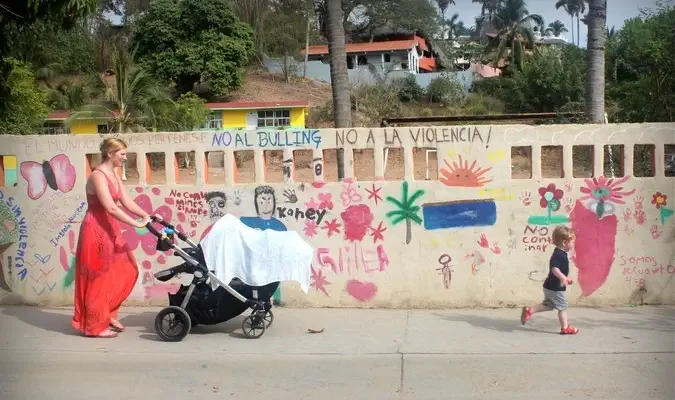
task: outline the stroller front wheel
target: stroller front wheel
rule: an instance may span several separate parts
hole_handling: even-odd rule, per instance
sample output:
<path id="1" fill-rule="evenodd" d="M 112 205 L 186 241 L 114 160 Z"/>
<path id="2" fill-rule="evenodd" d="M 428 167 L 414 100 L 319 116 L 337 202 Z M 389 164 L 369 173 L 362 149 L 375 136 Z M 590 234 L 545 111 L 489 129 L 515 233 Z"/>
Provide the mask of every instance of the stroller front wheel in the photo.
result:
<path id="1" fill-rule="evenodd" d="M 191 328 L 191 320 L 186 311 L 179 307 L 175 306 L 170 306 L 161 310 L 157 315 L 155 321 L 155 329 L 157 334 L 163 341 L 176 342 L 183 340 L 188 334 Z M 166 318 L 169 326 L 165 326 L 165 320 Z"/>
<path id="2" fill-rule="evenodd" d="M 265 315 L 263 318 L 265 323 L 266 323 L 266 328 L 269 328 L 272 324 L 274 320 L 274 315 L 272 311 L 270 309 Z"/>
<path id="3" fill-rule="evenodd" d="M 252 339 L 256 339 L 262 336 L 266 328 L 266 323 L 265 316 L 257 312 L 253 313 L 245 318 L 242 324 L 242 330 L 245 337 Z"/>

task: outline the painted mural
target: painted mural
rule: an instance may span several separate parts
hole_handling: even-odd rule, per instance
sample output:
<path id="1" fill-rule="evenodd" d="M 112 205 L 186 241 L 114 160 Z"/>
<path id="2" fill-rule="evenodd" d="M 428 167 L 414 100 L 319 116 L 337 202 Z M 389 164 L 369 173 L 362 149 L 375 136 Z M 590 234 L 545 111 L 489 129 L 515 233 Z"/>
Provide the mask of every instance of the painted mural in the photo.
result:
<path id="1" fill-rule="evenodd" d="M 645 301 L 675 304 L 675 221 L 674 215 L 675 178 L 665 176 L 662 163 L 656 162 L 655 177 L 635 178 L 631 164 L 618 169 L 626 175 L 615 177 L 592 173 L 575 178 L 579 168 L 572 156 L 572 145 L 596 145 L 596 157 L 584 169 L 603 172 L 602 145 L 620 143 L 630 150 L 636 137 L 657 147 L 655 157 L 663 157 L 664 146 L 675 143 L 672 124 L 644 124 L 640 125 L 566 126 L 479 126 L 328 130 L 305 130 L 282 136 L 252 131 L 130 134 L 125 139 L 141 161 L 148 153 L 223 152 L 226 167 L 238 150 L 253 150 L 253 183 L 238 183 L 237 175 L 245 166 L 222 168 L 220 183 L 210 181 L 214 166 L 205 167 L 206 157 L 197 156 L 192 170 L 146 170 L 148 164 L 127 165 L 128 176 L 151 177 L 162 172 L 167 183 L 128 179 L 125 188 L 141 208 L 171 221 L 196 242 L 202 240 L 219 218 L 231 213 L 252 229 L 299 232 L 315 249 L 308 296 L 293 284 L 282 284 L 274 297 L 278 303 L 296 306 L 401 307 L 487 306 L 517 304 L 539 298 L 553 246 L 550 235 L 556 225 L 570 225 L 577 235 L 570 256 L 578 284 L 571 288 L 575 302 L 593 304 L 626 304 L 637 289 L 647 288 Z M 0 302 L 9 291 L 24 298 L 29 303 L 72 304 L 75 253 L 80 223 L 88 207 L 83 188 L 88 177 L 87 156 L 98 152 L 99 136 L 0 137 L 0 148 L 17 158 L 17 181 L 0 186 Z M 157 251 L 155 238 L 144 229 L 124 226 L 122 234 L 138 258 L 140 277 L 130 300 L 161 305 L 180 282 L 161 283 L 155 280 L 152 273 L 182 260 L 169 253 Z M 565 156 L 558 162 L 526 160 L 515 149 L 537 149 L 560 142 Z M 327 180 L 335 159 L 327 152 L 338 147 L 345 147 L 345 179 L 340 182 Z M 360 180 L 363 158 L 355 158 L 357 149 L 374 149 L 375 180 Z M 271 165 L 261 177 L 258 167 L 268 149 L 283 151 L 279 166 Z M 402 148 L 403 160 L 383 162 L 384 148 Z M 425 165 L 424 155 L 415 149 L 435 149 L 439 165 Z M 419 180 L 418 169 L 436 169 L 438 180 Z M 388 168 L 399 168 L 403 180 L 384 180 Z M 264 178 L 276 172 L 282 178 L 274 183 Z M 308 150 L 307 159 L 299 160 L 296 150 Z M 530 166 L 530 171 L 513 171 L 520 164 Z M 550 177 L 553 170 L 566 171 L 559 177 Z"/>

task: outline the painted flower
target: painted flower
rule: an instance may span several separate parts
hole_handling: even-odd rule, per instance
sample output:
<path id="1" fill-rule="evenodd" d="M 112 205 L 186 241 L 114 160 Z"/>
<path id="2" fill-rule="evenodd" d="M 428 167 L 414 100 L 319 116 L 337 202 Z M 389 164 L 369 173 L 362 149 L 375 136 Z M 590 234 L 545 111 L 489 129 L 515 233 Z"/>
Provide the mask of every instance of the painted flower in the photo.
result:
<path id="1" fill-rule="evenodd" d="M 622 197 L 632 195 L 637 190 L 625 191 L 621 185 L 629 179 L 628 175 L 618 179 L 602 177 L 584 180 L 587 186 L 579 188 L 584 195 L 579 200 L 581 201 L 590 200 L 586 207 L 597 214 L 600 219 L 605 215 L 614 214 L 615 210 L 614 204 L 626 204 Z"/>
<path id="2" fill-rule="evenodd" d="M 630 178 L 626 176 L 615 180 L 614 178 L 607 178 L 602 176 L 598 178 L 585 179 L 586 187 L 580 187 L 580 191 L 586 195 L 580 198 L 580 200 L 585 200 L 590 199 L 601 200 L 605 202 L 612 202 L 616 204 L 624 204 L 623 197 L 634 193 L 635 189 L 627 192 L 623 191 L 623 186 L 618 186 L 624 183 Z"/>
<path id="3" fill-rule="evenodd" d="M 156 240 L 155 236 L 149 233 L 145 228 L 139 229 L 127 225 L 123 225 L 123 234 L 124 238 L 127 242 L 130 249 L 135 250 L 140 245 L 144 252 L 149 255 L 153 255 L 157 253 L 156 246 Z M 152 215 L 157 214 L 167 221 L 171 221 L 172 215 L 172 211 L 170 207 L 166 205 L 159 206 L 155 210 L 153 207 L 152 201 L 147 194 L 142 194 L 137 196 L 134 200 L 144 211 Z M 132 218 L 137 218 L 126 210 L 125 210 Z"/>
<path id="4" fill-rule="evenodd" d="M 651 203 L 656 206 L 657 210 L 658 209 L 667 205 L 667 195 L 660 192 L 656 192 L 653 196 Z"/>
<path id="5" fill-rule="evenodd" d="M 546 187 L 540 187 L 538 191 L 541 197 L 540 202 L 540 208 L 549 208 L 553 211 L 559 211 L 561 204 L 561 200 L 564 194 L 562 190 L 557 188 L 555 184 L 551 183 Z"/>

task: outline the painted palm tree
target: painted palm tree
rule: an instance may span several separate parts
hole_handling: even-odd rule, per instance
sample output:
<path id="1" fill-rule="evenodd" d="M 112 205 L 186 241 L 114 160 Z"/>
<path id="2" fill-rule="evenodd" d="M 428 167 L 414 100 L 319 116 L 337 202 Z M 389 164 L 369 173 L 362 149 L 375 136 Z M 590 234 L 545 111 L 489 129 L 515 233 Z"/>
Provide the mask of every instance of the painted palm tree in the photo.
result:
<path id="1" fill-rule="evenodd" d="M 545 32 L 547 35 L 551 35 L 559 38 L 562 33 L 568 32 L 568 31 L 565 26 L 561 21 L 557 20 L 548 25 L 548 27 Z"/>
<path id="2" fill-rule="evenodd" d="M 556 9 L 563 8 L 570 16 L 572 23 L 572 43 L 574 43 L 574 20 L 576 17 L 576 43 L 579 47 L 580 31 L 580 15 L 584 13 L 586 9 L 586 0 L 558 0 L 555 5 Z"/>
<path id="3" fill-rule="evenodd" d="M 486 49 L 486 53 L 494 52 L 493 57 L 493 66 L 497 67 L 500 60 L 503 58 L 508 46 L 510 46 L 509 58 L 510 64 L 514 64 L 521 68 L 523 63 L 525 47 L 534 50 L 534 41 L 533 28 L 537 28 L 540 32 L 544 30 L 544 20 L 542 16 L 538 14 L 529 14 L 526 4 L 524 0 L 504 0 L 498 7 L 492 19 L 492 25 L 497 31 L 496 36 L 488 45 Z"/>
<path id="4" fill-rule="evenodd" d="M 418 214 L 420 210 L 420 206 L 414 203 L 424 194 L 424 190 L 417 190 L 410 197 L 408 182 L 404 181 L 402 185 L 402 193 L 400 201 L 388 195 L 386 199 L 396 207 L 396 209 L 386 213 L 386 215 L 394 226 L 405 220 L 406 226 L 406 244 L 409 244 L 411 240 L 411 234 L 412 224 L 413 220 L 418 225 L 422 223 L 422 220 Z"/>
<path id="5" fill-rule="evenodd" d="M 586 114 L 591 123 L 603 123 L 605 110 L 605 37 L 607 5 L 607 0 L 588 0 L 589 6 L 589 11 L 586 18 L 588 27 L 587 52 L 587 63 L 588 67 L 587 71 L 585 100 L 586 106 Z"/>

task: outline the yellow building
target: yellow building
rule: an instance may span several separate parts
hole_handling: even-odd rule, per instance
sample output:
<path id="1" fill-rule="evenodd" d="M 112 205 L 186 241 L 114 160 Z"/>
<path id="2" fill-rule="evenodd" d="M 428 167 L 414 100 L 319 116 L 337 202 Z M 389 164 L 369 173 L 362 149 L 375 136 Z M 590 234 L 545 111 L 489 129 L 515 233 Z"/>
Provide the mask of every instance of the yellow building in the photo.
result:
<path id="1" fill-rule="evenodd" d="M 304 129 L 309 108 L 309 101 L 277 101 L 275 102 L 236 102 L 206 103 L 205 107 L 209 110 L 209 116 L 203 128 L 209 130 L 232 129 L 273 129 L 277 130 L 288 129 Z M 104 120 L 75 120 L 69 128 L 66 121 L 71 114 L 67 111 L 50 112 L 43 125 L 42 134 L 86 134 L 109 133 L 109 122 Z"/>
<path id="2" fill-rule="evenodd" d="M 246 129 L 250 130 L 271 129 L 279 130 L 286 129 L 304 129 L 309 108 L 309 102 L 305 101 L 286 101 L 264 102 L 237 102 L 207 103 L 206 108 L 210 110 L 210 115 L 204 128 L 209 130 L 232 129 Z"/>

